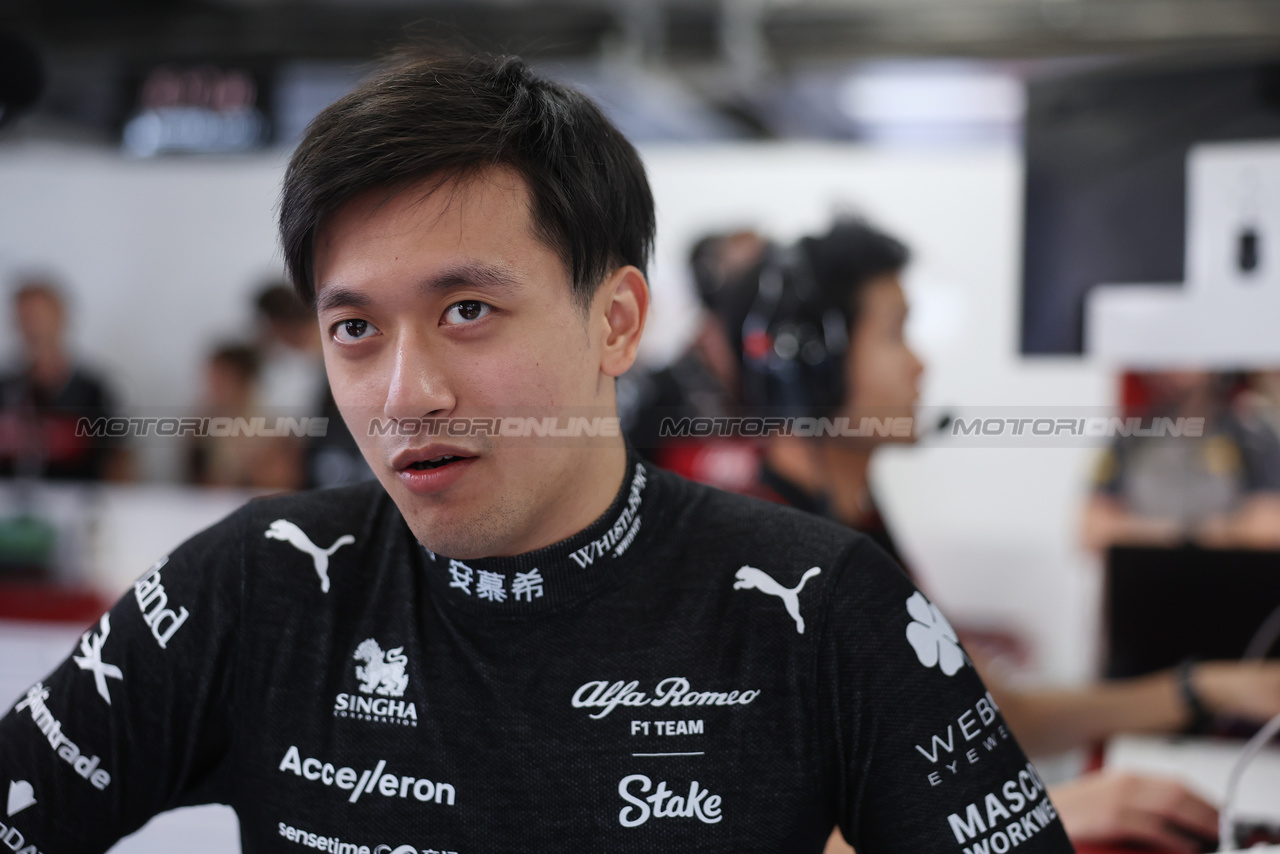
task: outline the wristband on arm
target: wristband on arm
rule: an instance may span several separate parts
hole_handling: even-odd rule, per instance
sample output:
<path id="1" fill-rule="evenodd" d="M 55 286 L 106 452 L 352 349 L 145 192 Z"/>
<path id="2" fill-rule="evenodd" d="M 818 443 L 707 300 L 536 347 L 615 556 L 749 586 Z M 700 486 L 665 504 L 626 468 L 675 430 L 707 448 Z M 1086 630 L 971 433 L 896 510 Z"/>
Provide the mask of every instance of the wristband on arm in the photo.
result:
<path id="1" fill-rule="evenodd" d="M 1214 717 L 1204 703 L 1192 680 L 1193 670 L 1196 663 L 1193 658 L 1186 658 L 1176 666 L 1174 673 L 1179 695 L 1189 714 L 1189 720 L 1183 731 L 1188 734 L 1201 734 L 1209 731 Z"/>

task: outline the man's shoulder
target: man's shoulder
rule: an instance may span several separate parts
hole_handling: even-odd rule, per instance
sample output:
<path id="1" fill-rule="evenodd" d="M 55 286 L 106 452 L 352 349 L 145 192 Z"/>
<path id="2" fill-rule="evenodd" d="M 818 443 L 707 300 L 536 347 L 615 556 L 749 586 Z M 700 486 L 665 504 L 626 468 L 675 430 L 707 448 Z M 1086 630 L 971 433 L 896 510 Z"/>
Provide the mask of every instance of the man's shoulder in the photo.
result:
<path id="1" fill-rule="evenodd" d="M 667 517 L 674 530 L 662 532 L 672 557 L 668 571 L 674 588 L 684 593 L 696 589 L 723 612 L 717 623 L 724 632 L 731 626 L 744 627 L 749 634 L 770 626 L 782 633 L 773 637 L 805 642 L 793 649 L 810 648 L 808 641 L 825 644 L 835 636 L 826 631 L 832 612 L 888 630 L 899 622 L 914 587 L 893 560 L 867 535 L 819 516 L 759 498 L 729 493 L 663 472 L 675 501 L 676 517 Z"/>
<path id="2" fill-rule="evenodd" d="M 378 481 L 367 481 L 358 484 L 302 491 L 285 495 L 262 497 L 250 501 L 240 511 L 245 523 L 250 526 L 275 524 L 278 519 L 295 525 L 313 526 L 322 530 L 358 527 L 364 530 L 395 507 Z"/>
<path id="3" fill-rule="evenodd" d="M 771 553 L 785 551 L 798 557 L 803 555 L 831 561 L 856 549 L 876 548 L 870 538 L 846 526 L 801 510 L 758 497 L 733 493 L 691 481 L 671 472 L 661 472 L 659 476 L 671 479 L 673 485 L 669 493 L 679 495 L 680 521 L 693 536 L 719 542 L 735 551 Z"/>
<path id="4" fill-rule="evenodd" d="M 246 541 L 255 542 L 260 539 L 286 539 L 284 532 L 295 530 L 303 532 L 307 539 L 324 539 L 328 531 L 340 529 L 339 535 L 371 531 L 394 507 L 383 489 L 375 481 L 355 485 L 254 498 L 217 522 L 195 534 L 173 553 L 200 560 L 224 557 Z"/>

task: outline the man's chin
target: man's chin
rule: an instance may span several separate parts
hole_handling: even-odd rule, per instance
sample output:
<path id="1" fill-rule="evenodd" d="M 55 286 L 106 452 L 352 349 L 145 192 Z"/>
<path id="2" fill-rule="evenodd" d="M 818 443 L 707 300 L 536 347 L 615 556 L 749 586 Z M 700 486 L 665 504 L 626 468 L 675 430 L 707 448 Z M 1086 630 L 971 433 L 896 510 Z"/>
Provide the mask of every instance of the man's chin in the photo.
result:
<path id="1" fill-rule="evenodd" d="M 476 509 L 446 504 L 430 507 L 415 506 L 411 500 L 405 503 L 397 502 L 401 513 L 418 542 L 430 552 L 461 560 L 475 559 L 504 553 L 509 536 L 504 536 L 503 513 L 497 506 Z"/>

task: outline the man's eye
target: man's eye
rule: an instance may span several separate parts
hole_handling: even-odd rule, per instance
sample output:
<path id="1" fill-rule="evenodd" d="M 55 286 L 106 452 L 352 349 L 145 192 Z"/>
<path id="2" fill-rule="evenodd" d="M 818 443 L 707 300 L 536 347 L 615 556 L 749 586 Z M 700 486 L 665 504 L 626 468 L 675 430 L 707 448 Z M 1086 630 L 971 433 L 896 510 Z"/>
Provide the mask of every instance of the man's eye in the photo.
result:
<path id="1" fill-rule="evenodd" d="M 492 311 L 492 307 L 480 301 L 468 300 L 453 304 L 446 311 L 444 321 L 448 324 L 463 324 L 476 321 L 486 316 Z"/>
<path id="2" fill-rule="evenodd" d="M 366 320 L 352 319 L 335 324 L 332 330 L 333 337 L 340 342 L 355 342 L 372 336 L 378 330 Z"/>

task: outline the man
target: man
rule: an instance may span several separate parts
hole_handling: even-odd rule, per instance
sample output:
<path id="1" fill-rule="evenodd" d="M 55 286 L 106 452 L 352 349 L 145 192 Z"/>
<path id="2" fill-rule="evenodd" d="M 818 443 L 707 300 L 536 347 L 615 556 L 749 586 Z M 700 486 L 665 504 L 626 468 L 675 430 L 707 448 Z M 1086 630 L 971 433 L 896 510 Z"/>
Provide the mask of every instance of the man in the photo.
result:
<path id="1" fill-rule="evenodd" d="M 775 252 L 753 279 L 782 281 L 781 291 L 759 296 L 748 324 L 772 346 L 748 348 L 743 358 L 744 382 L 752 404 L 771 414 L 848 419 L 851 425 L 913 416 L 923 366 L 905 339 L 907 304 L 899 279 L 910 255 L 902 243 L 859 220 L 838 221 L 825 235 L 803 239 L 793 252 Z M 1072 689 L 1019 691 L 991 682 L 991 691 L 1014 734 L 1031 754 L 1049 755 L 1099 742 L 1118 733 L 1178 732 L 1204 713 L 1264 722 L 1280 710 L 1280 663 L 1205 662 L 1136 679 L 1103 682 Z M 1174 851 L 1200 851 L 1200 840 L 1216 835 L 1216 810 L 1195 793 L 1171 779 L 1096 772 L 1051 788 L 1065 826 L 1076 843 L 1140 843 Z M 820 438 L 777 435 L 766 440 L 760 478 L 754 494 L 815 513 L 860 530 L 897 557 L 897 549 L 871 495 L 868 472 L 873 452 L 887 442 L 912 441 L 912 436 L 876 435 Z M 775 346 L 784 334 L 805 340 L 804 346 Z M 849 850 L 838 836 L 832 839 L 827 854 Z M 800 358 L 802 347 L 809 346 L 809 359 Z M 839 322 L 829 322 L 833 310 Z"/>
<path id="2" fill-rule="evenodd" d="M 412 60 L 400 64 L 326 110 L 313 124 L 287 171 L 280 217 L 286 257 L 300 291 L 316 303 L 333 394 L 380 483 L 253 503 L 160 561 L 82 641 L 75 657 L 24 695 L 0 728 L 0 774 L 11 782 L 9 824 L 42 850 L 100 850 L 162 808 L 217 799 L 237 809 L 245 850 L 414 851 L 819 852 L 837 821 L 861 851 L 1071 850 L 1041 784 L 936 612 L 865 538 L 799 513 L 706 489 L 644 466 L 596 414 L 615 412 L 613 380 L 632 364 L 649 303 L 643 269 L 653 230 L 653 205 L 637 153 L 584 97 L 535 77 L 515 59 Z M 569 412 L 591 436 L 508 441 L 511 434 Z M 918 754 L 951 732 L 965 750 L 946 779 Z"/>
<path id="3" fill-rule="evenodd" d="M 259 329 L 257 345 L 261 363 L 259 380 L 258 403 L 263 409 L 288 416 L 314 415 L 324 396 L 325 381 L 320 338 L 313 313 L 289 285 L 281 282 L 266 285 L 260 289 L 254 301 Z"/>
<path id="4" fill-rule="evenodd" d="M 1137 374 L 1151 398 L 1150 415 L 1174 418 L 1201 418 L 1204 432 L 1194 437 L 1127 436 L 1116 439 L 1102 457 L 1093 494 L 1085 507 L 1082 538 L 1087 548 L 1102 552 L 1113 546 L 1173 547 L 1190 542 L 1205 548 L 1280 549 L 1280 442 L 1265 421 L 1229 405 L 1223 377 L 1207 371 L 1185 370 Z"/>
<path id="5" fill-rule="evenodd" d="M 101 439 L 91 440 L 80 434 L 75 425 L 82 419 L 94 420 L 113 414 L 113 401 L 105 383 L 92 372 L 76 364 L 66 342 L 67 313 L 65 300 L 56 284 L 37 277 L 23 282 L 13 294 L 14 321 L 22 346 L 22 365 L 15 371 L 0 378 L 0 476 L 38 477 L 53 480 L 95 481 L 105 479 L 124 479 L 129 465 L 122 449 Z"/>
<path id="6" fill-rule="evenodd" d="M 754 231 L 743 230 L 719 234 L 709 234 L 695 242 L 688 259 L 703 315 L 688 349 L 670 365 L 658 370 L 632 370 L 618 379 L 618 413 L 628 441 L 646 460 L 697 481 L 736 492 L 755 481 L 757 462 L 752 441 L 675 438 L 663 435 L 662 424 L 669 419 L 722 418 L 736 413 L 741 398 L 738 379 L 741 325 L 751 300 L 746 288 L 737 286 L 743 274 L 757 264 L 768 243 Z"/>
<path id="7" fill-rule="evenodd" d="M 297 482 L 306 488 L 342 486 L 373 478 L 372 474 L 361 455 L 357 444 L 342 421 L 325 376 L 321 338 L 312 307 L 301 300 L 294 289 L 282 282 L 265 286 L 255 300 L 260 330 L 258 345 L 263 363 L 259 394 L 260 405 L 267 411 L 288 417 L 318 416 L 326 419 L 327 428 L 322 435 L 309 436 L 300 444 L 295 437 L 282 437 L 278 444 L 281 457 L 301 453 Z"/>

